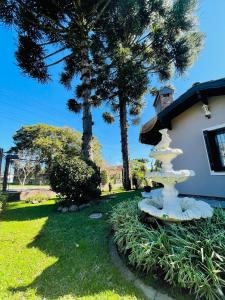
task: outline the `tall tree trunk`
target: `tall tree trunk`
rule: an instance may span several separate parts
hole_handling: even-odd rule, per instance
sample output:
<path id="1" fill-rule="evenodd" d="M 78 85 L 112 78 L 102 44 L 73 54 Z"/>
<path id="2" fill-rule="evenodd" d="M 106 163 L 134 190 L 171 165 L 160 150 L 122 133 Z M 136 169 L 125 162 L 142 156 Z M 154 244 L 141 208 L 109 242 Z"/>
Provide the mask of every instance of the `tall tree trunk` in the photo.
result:
<path id="1" fill-rule="evenodd" d="M 123 165 L 123 185 L 125 190 L 130 190 L 131 188 L 130 176 L 129 161 L 128 139 L 128 131 L 127 112 L 126 101 L 121 97 L 119 97 L 120 107 L 120 122 L 121 142 L 121 146 Z"/>
<path id="2" fill-rule="evenodd" d="M 83 52 L 83 62 L 82 79 L 82 83 L 84 87 L 84 90 L 82 95 L 83 101 L 83 125 L 82 146 L 82 154 L 85 160 L 93 160 L 92 139 L 92 126 L 93 126 L 91 109 L 90 98 L 91 94 L 90 85 L 90 66 L 88 60 L 88 51 L 85 49 Z"/>

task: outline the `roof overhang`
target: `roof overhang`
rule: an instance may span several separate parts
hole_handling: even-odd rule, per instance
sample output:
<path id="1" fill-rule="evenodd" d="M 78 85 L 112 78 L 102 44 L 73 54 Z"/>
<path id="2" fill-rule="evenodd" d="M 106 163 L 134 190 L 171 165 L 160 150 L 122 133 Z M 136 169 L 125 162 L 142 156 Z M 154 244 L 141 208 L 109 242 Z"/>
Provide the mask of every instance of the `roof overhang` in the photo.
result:
<path id="1" fill-rule="evenodd" d="M 145 144 L 156 145 L 161 139 L 161 135 L 159 132 L 160 129 L 167 128 L 171 129 L 171 120 L 195 104 L 200 101 L 204 103 L 207 103 L 209 97 L 223 95 L 225 95 L 225 78 L 217 80 L 210 81 L 203 83 L 196 84 L 183 94 L 175 101 L 162 111 L 155 117 L 142 126 L 140 134 L 140 142 Z"/>

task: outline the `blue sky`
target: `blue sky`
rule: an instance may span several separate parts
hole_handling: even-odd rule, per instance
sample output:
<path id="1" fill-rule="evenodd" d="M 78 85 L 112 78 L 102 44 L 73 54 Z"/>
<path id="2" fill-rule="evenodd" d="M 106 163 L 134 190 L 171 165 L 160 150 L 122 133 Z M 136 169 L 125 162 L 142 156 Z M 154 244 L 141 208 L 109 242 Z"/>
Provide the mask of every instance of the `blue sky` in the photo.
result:
<path id="1" fill-rule="evenodd" d="M 53 81 L 47 85 L 43 85 L 30 78 L 23 75 L 21 71 L 16 65 L 14 54 L 17 42 L 15 33 L 8 28 L 0 27 L 0 64 L 1 68 L 0 83 L 0 146 L 7 150 L 12 144 L 12 135 L 23 125 L 27 125 L 39 123 L 44 123 L 59 126 L 68 126 L 80 131 L 82 131 L 82 121 L 80 115 L 75 115 L 67 111 L 65 104 L 67 100 L 72 97 L 72 91 L 68 91 L 57 82 L 57 76 L 60 70 L 56 68 L 53 71 Z M 224 16 L 225 8 L 225 0 L 200 0 L 198 12 L 201 31 L 205 34 L 204 48 L 194 66 L 181 78 L 175 77 L 171 82 L 176 88 L 175 98 L 184 92 L 195 82 L 202 82 L 221 78 L 225 76 L 225 20 Z M 103 155 L 106 161 L 110 164 L 121 164 L 120 135 L 118 124 L 118 120 L 114 125 L 108 125 L 104 123 L 101 116 L 103 111 L 98 109 L 93 110 L 94 124 L 93 133 L 99 140 L 102 145 Z M 139 143 L 139 133 L 141 125 L 150 119 L 154 114 L 154 110 L 152 107 L 153 98 L 149 95 L 145 96 L 146 106 L 142 115 L 140 126 L 131 126 L 129 130 L 129 145 L 131 158 L 148 157 L 150 147 Z M 162 84 L 157 83 L 158 87 Z"/>

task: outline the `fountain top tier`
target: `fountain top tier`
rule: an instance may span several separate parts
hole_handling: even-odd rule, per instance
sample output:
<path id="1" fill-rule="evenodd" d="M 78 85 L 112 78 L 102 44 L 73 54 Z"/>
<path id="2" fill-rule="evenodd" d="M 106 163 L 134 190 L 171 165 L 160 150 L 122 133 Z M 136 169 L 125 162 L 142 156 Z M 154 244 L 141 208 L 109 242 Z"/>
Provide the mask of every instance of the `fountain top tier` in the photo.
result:
<path id="1" fill-rule="evenodd" d="M 163 129 L 158 131 L 162 134 L 162 138 L 161 140 L 155 147 L 155 148 L 157 151 L 162 150 L 166 150 L 168 149 L 170 145 L 172 140 L 171 139 L 168 133 L 168 129 Z"/>
<path id="2" fill-rule="evenodd" d="M 149 175 L 152 179 L 153 180 L 162 183 L 168 175 L 172 181 L 174 178 L 174 183 L 181 182 L 185 180 L 185 178 L 187 178 L 191 176 L 195 176 L 193 171 L 185 170 L 179 171 L 174 171 L 173 168 L 171 161 L 179 155 L 183 153 L 184 152 L 180 149 L 169 148 L 171 141 L 167 129 L 163 129 L 159 131 L 162 135 L 162 138 L 160 142 L 155 148 L 155 150 L 150 153 L 150 156 L 162 162 L 162 170 L 159 172 L 149 173 Z M 159 181 L 155 180 L 159 177 Z"/>

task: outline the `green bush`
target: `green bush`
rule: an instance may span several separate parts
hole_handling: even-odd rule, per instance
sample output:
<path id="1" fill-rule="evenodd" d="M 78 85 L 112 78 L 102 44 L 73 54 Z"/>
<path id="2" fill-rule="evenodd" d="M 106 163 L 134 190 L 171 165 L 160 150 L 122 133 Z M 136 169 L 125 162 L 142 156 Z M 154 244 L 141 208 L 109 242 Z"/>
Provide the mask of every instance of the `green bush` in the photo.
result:
<path id="1" fill-rule="evenodd" d="M 6 194 L 0 194 L 0 214 L 6 207 L 7 202 L 8 198 L 8 195 Z"/>
<path id="2" fill-rule="evenodd" d="M 50 174 L 50 183 L 52 190 L 58 193 L 70 203 L 71 202 L 78 204 L 84 203 L 94 199 L 100 196 L 100 191 L 99 187 L 101 179 L 99 169 L 93 162 L 87 162 L 83 160 L 78 157 L 71 159 L 64 159 L 54 162 Z"/>
<path id="3" fill-rule="evenodd" d="M 142 179 L 143 178 L 139 177 L 137 172 L 134 172 L 132 176 L 132 185 L 135 186 L 135 189 L 139 189 L 141 187 Z"/>
<path id="4" fill-rule="evenodd" d="M 118 245 L 119 251 L 127 255 L 129 263 L 139 269 L 147 273 L 154 274 L 158 277 L 162 277 L 173 286 L 188 289 L 198 299 L 205 299 L 209 300 L 222 299 L 225 288 L 225 212 L 220 209 L 216 209 L 212 219 L 205 219 L 176 224 L 172 223 L 162 224 L 154 218 L 146 220 L 138 209 L 137 202 L 141 199 L 136 199 L 133 201 L 128 201 L 119 205 L 114 209 L 111 219 L 115 235 L 115 241 Z"/>

